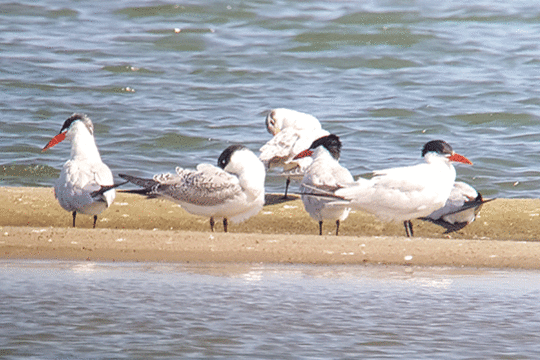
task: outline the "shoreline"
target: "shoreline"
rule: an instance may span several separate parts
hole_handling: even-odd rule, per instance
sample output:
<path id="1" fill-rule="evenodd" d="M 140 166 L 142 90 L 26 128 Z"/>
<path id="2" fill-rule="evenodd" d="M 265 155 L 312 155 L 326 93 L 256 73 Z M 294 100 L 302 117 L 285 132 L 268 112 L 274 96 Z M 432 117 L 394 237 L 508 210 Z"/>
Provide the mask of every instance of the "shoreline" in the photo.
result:
<path id="1" fill-rule="evenodd" d="M 164 200 L 148 200 L 140 196 L 120 192 L 112 206 L 99 216 L 96 230 L 92 228 L 92 216 L 77 216 L 77 228 L 71 228 L 71 214 L 61 208 L 54 197 L 52 188 L 2 187 L 0 193 L 0 259 L 29 259 L 121 261 L 248 263 L 283 263 L 328 265 L 341 264 L 365 264 L 540 269 L 540 244 L 536 235 L 540 229 L 540 199 L 499 199 L 485 204 L 477 220 L 459 231 L 445 235 L 445 228 L 419 220 L 413 221 L 416 237 L 406 239 L 402 223 L 382 223 L 372 216 L 359 211 L 352 213 L 340 228 L 340 236 L 333 235 L 335 224 L 330 222 L 324 224 L 325 235 L 318 236 L 318 225 L 304 210 L 301 201 L 297 198 L 282 202 L 279 195 L 267 195 L 267 204 L 258 215 L 240 224 L 229 224 L 229 233 L 223 233 L 220 221 L 216 219 L 216 232 L 210 232 L 208 218 L 190 215 L 174 203 Z"/>

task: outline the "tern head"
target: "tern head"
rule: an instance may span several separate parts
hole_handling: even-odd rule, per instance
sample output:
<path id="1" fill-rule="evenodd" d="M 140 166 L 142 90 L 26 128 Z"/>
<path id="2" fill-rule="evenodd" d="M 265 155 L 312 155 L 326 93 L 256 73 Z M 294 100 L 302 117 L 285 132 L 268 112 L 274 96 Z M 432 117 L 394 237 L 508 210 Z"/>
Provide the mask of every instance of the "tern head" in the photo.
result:
<path id="1" fill-rule="evenodd" d="M 274 136 L 281 131 L 282 125 L 282 120 L 278 115 L 278 111 L 281 109 L 274 109 L 269 112 L 266 118 L 266 123 L 267 131 Z"/>
<path id="2" fill-rule="evenodd" d="M 452 162 L 458 162 L 467 164 L 472 165 L 472 162 L 465 157 L 459 154 L 455 153 L 450 145 L 446 142 L 442 140 L 432 140 L 425 144 L 422 150 L 422 155 L 429 163 L 432 156 L 442 156 Z"/>
<path id="3" fill-rule="evenodd" d="M 240 145 L 232 145 L 228 147 L 221 153 L 221 154 L 218 159 L 218 163 L 217 165 L 221 168 L 225 170 L 225 169 L 229 164 L 230 163 L 234 153 L 241 150 L 247 150 L 246 146 Z"/>
<path id="4" fill-rule="evenodd" d="M 334 159 L 339 160 L 342 145 L 340 140 L 338 136 L 334 134 L 329 134 L 331 135 L 324 136 L 316 140 L 311 144 L 310 148 L 303 151 L 298 154 L 293 158 L 294 160 L 313 155 L 315 149 L 322 146 L 331 154 Z"/>
<path id="5" fill-rule="evenodd" d="M 52 138 L 49 142 L 41 151 L 45 151 L 50 148 L 56 145 L 66 139 L 66 136 L 69 136 L 73 132 L 75 128 L 79 127 L 86 128 L 89 133 L 93 136 L 93 132 L 94 130 L 93 125 L 90 119 L 87 115 L 83 114 L 74 113 L 64 122 L 60 131 L 57 135 Z"/>
<path id="6" fill-rule="evenodd" d="M 277 108 L 270 111 L 266 118 L 266 125 L 268 132 L 274 136 L 284 129 L 290 127 L 292 127 L 298 130 L 315 130 L 321 128 L 319 121 L 312 115 L 290 109 L 282 108 Z"/>
<path id="7" fill-rule="evenodd" d="M 253 186 L 254 183 L 256 187 L 264 188 L 264 182 L 266 174 L 264 165 L 254 153 L 246 147 L 242 145 L 231 145 L 222 152 L 218 159 L 218 167 L 231 174 L 238 176 L 241 183 L 246 180 L 250 183 L 246 186 Z"/>

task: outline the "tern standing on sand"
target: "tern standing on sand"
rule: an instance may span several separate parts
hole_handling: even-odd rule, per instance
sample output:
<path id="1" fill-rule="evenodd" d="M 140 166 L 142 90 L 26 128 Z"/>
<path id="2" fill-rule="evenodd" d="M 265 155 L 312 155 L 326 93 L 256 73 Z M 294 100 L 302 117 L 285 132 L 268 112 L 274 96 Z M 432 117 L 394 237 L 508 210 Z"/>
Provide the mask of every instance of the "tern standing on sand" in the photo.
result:
<path id="1" fill-rule="evenodd" d="M 305 171 L 301 186 L 301 193 L 317 193 L 317 189 L 321 189 L 326 193 L 332 193 L 343 185 L 353 183 L 354 179 L 348 170 L 339 164 L 339 159 L 342 145 L 338 136 L 331 134 L 314 141 L 308 149 L 298 154 L 295 159 L 311 156 L 314 160 L 311 164 Z M 313 219 L 317 220 L 319 224 L 319 235 L 322 235 L 322 226 L 324 220 L 332 220 L 336 222 L 336 235 L 339 235 L 339 230 L 340 222 L 345 220 L 348 216 L 351 209 L 345 205 L 331 204 L 334 200 L 333 199 L 306 195 L 302 195 L 302 199 L 305 209 Z"/>
<path id="2" fill-rule="evenodd" d="M 241 145 L 232 145 L 223 151 L 218 160 L 218 167 L 208 164 L 201 164 L 197 166 L 196 170 L 177 168 L 175 174 L 168 173 L 155 175 L 152 179 L 145 179 L 123 174 L 118 176 L 144 188 L 140 190 L 127 191 L 147 196 L 165 198 L 181 205 L 183 209 L 192 214 L 210 217 L 210 223 L 211 231 L 214 231 L 214 217 L 222 217 L 225 233 L 228 228 L 228 219 L 234 222 L 241 222 L 259 213 L 264 204 L 265 167 L 252 151 Z"/>
<path id="3" fill-rule="evenodd" d="M 283 167 L 282 175 L 287 177 L 284 198 L 286 198 L 291 179 L 297 180 L 301 180 L 305 170 L 312 162 L 312 158 L 309 157 L 293 160 L 296 155 L 310 146 L 313 141 L 330 133 L 321 128 L 321 124 L 314 116 L 293 110 L 282 108 L 271 110 L 266 119 L 266 126 L 269 133 L 274 137 L 261 147 L 259 158 L 265 165 L 267 169 L 275 167 Z"/>
<path id="4" fill-rule="evenodd" d="M 422 220 L 430 221 L 446 228 L 449 232 L 461 229 L 475 220 L 484 203 L 494 200 L 495 199 L 484 199 L 480 193 L 476 191 L 473 187 L 463 182 L 455 182 L 451 193 L 444 206 L 425 217 Z"/>
<path id="5" fill-rule="evenodd" d="M 94 128 L 90 118 L 83 114 L 76 114 L 69 117 L 64 123 L 58 135 L 52 138 L 42 151 L 47 150 L 66 139 L 71 142 L 71 153 L 70 158 L 64 165 L 59 178 L 54 186 L 55 196 L 62 207 L 72 213 L 74 228 L 77 213 L 85 214 L 94 216 L 93 227 L 95 228 L 98 215 L 111 205 L 115 198 L 114 182 L 112 173 L 108 166 L 102 162 L 94 137 Z"/>
<path id="6" fill-rule="evenodd" d="M 473 164 L 468 159 L 461 155 L 455 153 L 449 144 L 441 140 L 433 140 L 424 145 L 422 152 L 425 162 L 414 166 L 391 168 L 374 172 L 373 178 L 369 180 L 360 177 L 354 184 L 335 191 L 335 195 L 345 199 L 351 208 L 367 211 L 386 221 L 403 221 L 407 236 L 413 236 L 413 227 L 410 220 L 427 216 L 434 211 L 443 207 L 449 197 L 453 187 L 456 175 L 455 169 L 451 162 L 458 162 L 468 164 Z"/>

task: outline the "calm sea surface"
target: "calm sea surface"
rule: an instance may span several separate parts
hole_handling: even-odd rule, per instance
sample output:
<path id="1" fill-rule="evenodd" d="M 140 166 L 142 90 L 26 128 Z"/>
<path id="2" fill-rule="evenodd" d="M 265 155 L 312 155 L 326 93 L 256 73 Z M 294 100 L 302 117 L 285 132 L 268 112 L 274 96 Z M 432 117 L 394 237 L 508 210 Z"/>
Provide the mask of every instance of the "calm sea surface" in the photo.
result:
<path id="1" fill-rule="evenodd" d="M 322 266 L 135 264 L 68 262 L 1 261 L 0 266 L 0 359 L 177 359 L 181 358 L 214 359 L 362 359 L 370 358 L 417 359 L 537 359 L 540 355 L 540 283 L 537 272 L 430 268 Z"/>
<path id="2" fill-rule="evenodd" d="M 43 154 L 39 152 L 72 112 L 86 112 L 95 122 L 97 142 L 103 158 L 115 174 L 123 171 L 142 176 L 172 170 L 177 166 L 192 167 L 201 162 L 215 163 L 220 152 L 231 143 L 243 143 L 256 152 L 270 137 L 264 127 L 264 117 L 270 108 L 287 107 L 314 114 L 326 129 L 343 137 L 342 163 L 356 176 L 377 169 L 420 161 L 420 147 L 427 141 L 441 137 L 451 143 L 456 151 L 469 157 L 476 165 L 458 167 L 458 178 L 472 184 L 485 195 L 500 197 L 540 197 L 538 162 L 540 131 L 540 8 L 537 1 L 401 1 L 211 1 L 78 1 L 46 0 L 0 2 L 0 186 L 51 186 L 69 154 L 69 144 L 63 144 Z M 267 191 L 283 191 L 283 181 L 274 173 L 267 178 Z"/>

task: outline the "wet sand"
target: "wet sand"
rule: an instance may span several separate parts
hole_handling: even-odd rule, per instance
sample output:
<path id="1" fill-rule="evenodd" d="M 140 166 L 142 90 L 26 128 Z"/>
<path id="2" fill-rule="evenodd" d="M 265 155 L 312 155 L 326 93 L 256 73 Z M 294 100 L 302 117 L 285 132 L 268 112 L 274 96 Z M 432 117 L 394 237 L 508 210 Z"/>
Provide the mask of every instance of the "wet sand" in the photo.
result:
<path id="1" fill-rule="evenodd" d="M 62 209 L 54 197 L 52 188 L 2 187 L 0 193 L 0 259 L 65 259 L 100 261 L 216 262 L 335 264 L 393 264 L 540 269 L 540 244 L 538 237 L 540 226 L 540 199 L 499 199 L 485 204 L 477 220 L 459 231 L 450 233 L 440 226 L 414 219 L 415 238 L 405 238 L 402 223 L 382 223 L 371 215 L 357 211 L 341 224 L 340 236 L 335 237 L 335 223 L 324 223 L 324 236 L 318 236 L 318 223 L 309 217 L 298 198 L 283 202 L 280 195 L 267 195 L 267 204 L 258 215 L 240 224 L 229 223 L 229 233 L 224 233 L 220 221 L 216 218 L 216 232 L 210 232 L 209 219 L 191 215 L 172 202 L 154 199 L 149 200 L 137 195 L 118 193 L 115 203 L 98 217 L 97 229 L 91 229 L 93 217 L 80 214 L 77 218 L 77 228 L 71 228 L 72 219 L 71 214 Z"/>

